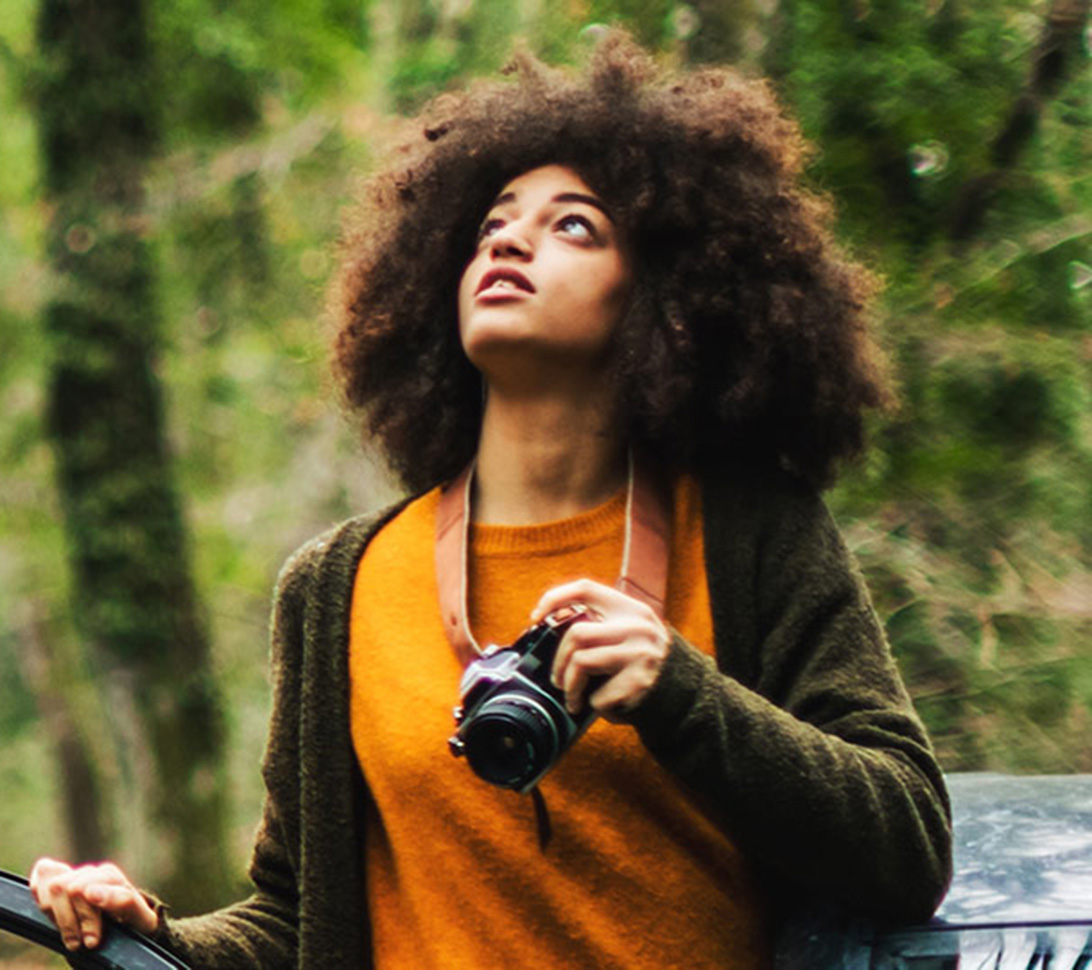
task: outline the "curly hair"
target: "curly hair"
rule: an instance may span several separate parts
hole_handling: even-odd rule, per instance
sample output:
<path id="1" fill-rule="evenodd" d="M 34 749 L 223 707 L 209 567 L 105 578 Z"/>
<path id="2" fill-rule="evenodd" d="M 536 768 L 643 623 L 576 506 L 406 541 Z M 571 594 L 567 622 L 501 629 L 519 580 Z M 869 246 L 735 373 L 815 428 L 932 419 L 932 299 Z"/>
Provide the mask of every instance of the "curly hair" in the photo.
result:
<path id="1" fill-rule="evenodd" d="M 347 405 L 363 415 L 365 435 L 375 439 L 406 486 L 416 491 L 453 477 L 476 450 L 482 411 L 481 379 L 462 353 L 455 304 L 459 277 L 473 250 L 480 221 L 502 187 L 515 176 L 545 164 L 568 165 L 607 202 L 626 242 L 637 285 L 613 346 L 611 369 L 630 439 L 675 467 L 698 468 L 723 459 L 773 461 L 822 487 L 832 483 L 839 463 L 863 451 L 865 412 L 889 403 L 884 360 L 868 329 L 868 304 L 876 289 L 873 275 L 843 254 L 831 236 L 831 206 L 799 183 L 809 149 L 797 126 L 781 113 L 767 85 L 718 67 L 674 74 L 660 67 L 626 35 L 615 30 L 600 42 L 581 73 L 558 70 L 520 52 L 503 77 L 435 98 L 415 123 L 417 132 L 367 184 L 343 239 L 343 259 L 333 298 L 336 318 L 335 369 Z"/>

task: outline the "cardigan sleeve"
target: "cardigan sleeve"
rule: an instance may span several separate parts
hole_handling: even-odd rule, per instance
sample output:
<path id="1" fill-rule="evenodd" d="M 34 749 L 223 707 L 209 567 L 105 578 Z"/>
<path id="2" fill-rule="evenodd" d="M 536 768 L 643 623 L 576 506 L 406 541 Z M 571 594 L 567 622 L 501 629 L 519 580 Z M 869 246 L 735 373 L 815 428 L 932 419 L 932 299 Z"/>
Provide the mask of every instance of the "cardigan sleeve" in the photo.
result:
<path id="1" fill-rule="evenodd" d="M 162 923 L 153 938 L 195 968 L 211 970 L 241 970 L 265 968 L 291 968 L 296 966 L 298 900 L 293 872 L 279 834 L 274 809 L 267 798 L 249 872 L 255 891 L 246 900 L 207 915 L 178 919 L 169 916 L 163 906 L 156 906 Z"/>
<path id="2" fill-rule="evenodd" d="M 706 505 L 706 551 L 717 646 L 716 662 L 677 636 L 655 687 L 628 717 L 653 755 L 692 789 L 745 852 L 777 882 L 865 915 L 904 923 L 928 919 L 944 894 L 951 872 L 950 812 L 943 780 L 927 736 L 904 687 L 858 571 L 820 497 L 801 485 L 781 483 L 711 509 Z"/>
<path id="3" fill-rule="evenodd" d="M 298 843 L 299 800 L 294 779 L 299 773 L 298 729 L 305 609 L 317 554 L 324 547 L 322 538 L 305 547 L 287 562 L 278 580 L 271 626 L 271 667 L 273 679 L 273 707 L 263 769 L 267 792 L 248 872 L 254 888 L 248 899 L 203 916 L 175 919 L 160 906 L 161 921 L 156 940 L 193 966 L 213 970 L 260 970 L 297 967 L 299 908 L 298 860 L 291 847 Z"/>

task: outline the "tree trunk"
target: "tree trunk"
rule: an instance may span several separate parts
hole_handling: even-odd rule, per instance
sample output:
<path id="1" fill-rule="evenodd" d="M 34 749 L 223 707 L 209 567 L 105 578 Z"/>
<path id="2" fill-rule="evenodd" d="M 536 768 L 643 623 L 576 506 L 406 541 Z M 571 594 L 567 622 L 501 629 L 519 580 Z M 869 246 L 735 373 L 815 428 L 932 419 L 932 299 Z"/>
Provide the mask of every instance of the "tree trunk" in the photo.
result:
<path id="1" fill-rule="evenodd" d="M 369 56 L 369 72 L 371 80 L 370 102 L 380 115 L 390 114 L 394 110 L 389 81 L 395 74 L 401 47 L 400 15 L 398 3 L 393 0 L 373 0 L 369 13 L 369 34 L 371 41 Z"/>
<path id="2" fill-rule="evenodd" d="M 20 671 L 35 698 L 39 713 L 55 755 L 63 825 L 68 844 L 67 853 L 74 860 L 87 861 L 105 858 L 113 852 L 115 833 L 109 784 L 113 773 L 103 766 L 110 759 L 102 757 L 106 739 L 93 733 L 102 727 L 100 718 L 88 718 L 87 705 L 80 702 L 87 686 L 79 664 L 66 654 L 71 652 L 45 619 L 40 602 L 28 601 L 18 605 L 15 644 Z"/>
<path id="3" fill-rule="evenodd" d="M 1073 74 L 1080 70 L 1087 58 L 1084 48 L 1088 29 L 1092 0 L 1052 0 L 1039 41 L 1034 51 L 1027 84 L 1010 109 L 1001 130 L 991 144 L 991 170 L 971 180 L 963 189 L 955 207 L 950 234 L 957 247 L 968 242 L 981 230 L 988 212 L 1005 178 L 1034 138 L 1047 103 L 1056 96 Z"/>
<path id="4" fill-rule="evenodd" d="M 72 566 L 76 624 L 103 673 L 127 688 L 154 771 L 145 798 L 163 857 L 137 863 L 181 911 L 208 908 L 224 898 L 227 884 L 222 720 L 210 668 L 209 643 L 190 573 L 186 534 L 165 438 L 164 410 L 156 377 L 158 330 L 153 263 L 142 218 L 144 169 L 155 148 L 158 98 L 142 0 L 41 0 L 38 29 L 44 65 L 38 100 L 46 189 L 54 208 L 47 245 L 58 285 L 44 315 L 53 353 L 48 414 Z"/>

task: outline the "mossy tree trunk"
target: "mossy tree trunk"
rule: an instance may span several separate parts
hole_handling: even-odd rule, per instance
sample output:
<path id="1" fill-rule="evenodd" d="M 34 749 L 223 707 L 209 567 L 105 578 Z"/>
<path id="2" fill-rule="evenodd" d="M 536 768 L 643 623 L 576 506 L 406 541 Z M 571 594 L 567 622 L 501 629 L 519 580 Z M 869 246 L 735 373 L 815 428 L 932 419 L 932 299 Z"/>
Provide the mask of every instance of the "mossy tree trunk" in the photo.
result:
<path id="1" fill-rule="evenodd" d="M 108 857 L 115 849 L 116 828 L 110 807 L 113 793 L 110 787 L 113 776 L 106 738 L 102 736 L 102 718 L 88 716 L 88 683 L 80 657 L 72 656 L 74 643 L 48 620 L 42 601 L 31 599 L 22 602 L 16 609 L 15 648 L 21 675 L 33 693 L 55 760 L 61 819 L 68 842 L 66 850 L 73 860 L 88 861 Z"/>
<path id="2" fill-rule="evenodd" d="M 72 567 L 76 623 L 112 690 L 124 692 L 153 775 L 141 780 L 158 858 L 137 865 L 181 911 L 206 908 L 224 898 L 227 882 L 222 719 L 210 667 L 209 643 L 190 571 L 185 529 L 165 435 L 164 409 L 156 374 L 159 333 L 154 265 L 143 218 L 143 176 L 156 144 L 158 94 L 143 0 L 41 0 L 38 27 L 42 69 L 37 92 L 45 185 L 53 211 L 47 246 L 57 285 L 44 315 L 53 350 L 49 419 Z"/>

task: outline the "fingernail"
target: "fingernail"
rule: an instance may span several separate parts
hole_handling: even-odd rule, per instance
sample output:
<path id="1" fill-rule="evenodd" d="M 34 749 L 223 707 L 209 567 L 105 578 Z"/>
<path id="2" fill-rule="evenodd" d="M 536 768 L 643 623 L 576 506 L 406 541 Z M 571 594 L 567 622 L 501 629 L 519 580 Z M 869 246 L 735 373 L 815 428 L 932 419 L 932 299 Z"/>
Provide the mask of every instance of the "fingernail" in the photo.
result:
<path id="1" fill-rule="evenodd" d="M 93 934 L 89 933 L 84 936 L 83 941 L 85 946 L 89 948 L 93 948 L 97 943 L 97 937 Z"/>
<path id="2" fill-rule="evenodd" d="M 64 944 L 66 948 L 73 951 L 79 948 L 80 942 L 77 937 L 69 936 L 64 936 Z"/>

